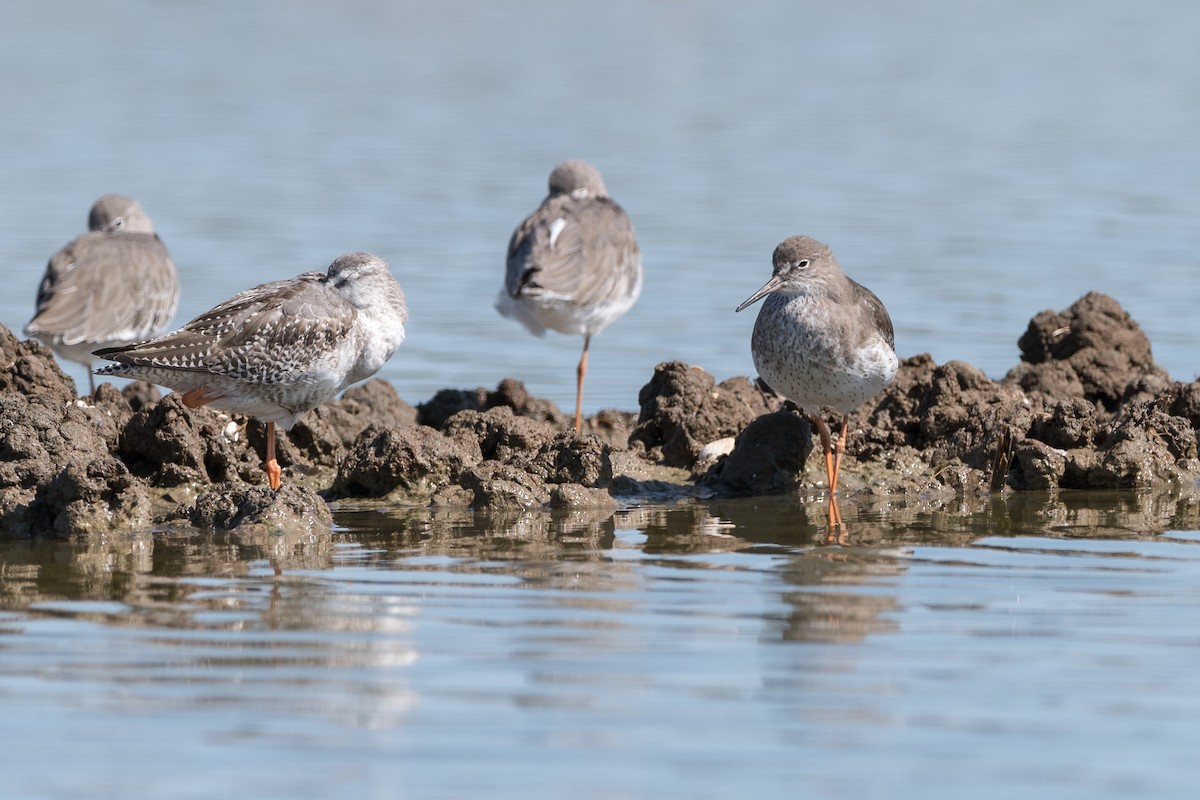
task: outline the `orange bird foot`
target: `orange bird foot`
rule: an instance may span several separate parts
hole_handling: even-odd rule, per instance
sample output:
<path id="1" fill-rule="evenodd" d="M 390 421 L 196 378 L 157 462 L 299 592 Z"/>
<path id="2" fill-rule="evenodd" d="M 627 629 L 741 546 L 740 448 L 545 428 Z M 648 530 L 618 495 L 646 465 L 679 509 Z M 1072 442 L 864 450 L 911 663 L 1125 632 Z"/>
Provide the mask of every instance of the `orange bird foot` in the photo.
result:
<path id="1" fill-rule="evenodd" d="M 268 479 L 269 485 L 272 490 L 279 490 L 281 486 L 281 478 L 282 472 L 281 468 L 276 460 L 272 459 L 265 463 L 265 469 Z"/>

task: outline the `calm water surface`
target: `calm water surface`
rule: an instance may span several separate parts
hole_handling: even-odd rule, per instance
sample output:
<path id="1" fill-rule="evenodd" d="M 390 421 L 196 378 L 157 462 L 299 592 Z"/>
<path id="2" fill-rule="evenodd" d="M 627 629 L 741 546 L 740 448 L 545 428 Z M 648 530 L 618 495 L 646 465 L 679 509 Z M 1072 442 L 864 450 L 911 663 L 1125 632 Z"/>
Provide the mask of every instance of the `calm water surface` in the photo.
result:
<path id="1" fill-rule="evenodd" d="M 752 372 L 747 343 L 754 317 L 731 309 L 765 281 L 774 244 L 799 232 L 830 242 L 848 270 L 888 303 L 900 354 L 967 360 L 998 377 L 1017 361 L 1016 340 L 1032 315 L 1098 289 L 1116 296 L 1150 334 L 1158 361 L 1180 380 L 1196 376 L 1194 309 L 1200 211 L 1200 4 L 1013 0 L 1006 4 L 615 1 L 599 4 L 299 0 L 113 3 L 7 3 L 0 11 L 0 265 L 0 323 L 21 329 L 48 255 L 81 229 L 94 198 L 115 190 L 141 199 L 180 266 L 184 288 L 178 323 L 253 284 L 324 266 L 344 250 L 369 249 L 388 258 L 410 297 L 410 338 L 382 374 L 412 403 L 445 386 L 491 386 L 507 375 L 568 406 L 579 342 L 562 336 L 538 341 L 490 310 L 511 228 L 541 200 L 549 167 L 567 156 L 593 160 L 637 224 L 647 263 L 641 303 L 594 343 L 585 406 L 631 408 L 657 362 L 678 357 L 724 377 Z M 334 536 L 248 540 L 157 532 L 84 543 L 0 542 L 0 793 L 7 797 L 924 797 L 1193 797 L 1200 712 L 1199 521 L 1189 505 L 1122 495 L 1057 501 L 1034 497 L 951 511 L 892 505 L 842 509 L 852 528 L 842 542 L 826 542 L 823 510 L 791 500 L 633 508 L 606 519 L 339 512 Z"/>
<path id="2" fill-rule="evenodd" d="M 892 311 L 901 356 L 930 351 L 939 362 L 962 358 L 999 377 L 1019 359 L 1015 342 L 1035 312 L 1067 306 L 1090 289 L 1114 294 L 1148 331 L 1161 364 L 1180 380 L 1196 376 L 1193 287 L 1200 244 L 1200 150 L 1194 143 L 1200 124 L 1200 5 L 1172 0 L 1147 8 L 1118 0 L 1019 0 L 985 8 L 950 0 L 837 4 L 783 1 L 747 4 L 629 0 L 601 3 L 369 0 L 349 6 L 329 0 L 191 3 L 114 0 L 108 3 L 14 3 L 0 11 L 0 220 L 0 256 L 9 290 L 0 297 L 0 322 L 18 330 L 31 316 L 37 283 L 48 255 L 81 229 L 92 200 L 115 190 L 141 198 L 180 266 L 184 288 L 178 323 L 255 283 L 325 266 L 344 250 L 369 249 L 386 257 L 410 296 L 410 338 L 385 371 L 406 399 L 422 402 L 443 386 L 489 386 L 510 375 L 565 406 L 571 402 L 579 341 L 557 335 L 539 341 L 491 310 L 511 229 L 541 200 L 550 166 L 568 156 L 593 160 L 637 224 L 647 264 L 643 300 L 594 343 L 587 408 L 631 408 L 657 362 L 678 357 L 723 378 L 753 371 L 747 347 L 754 314 L 731 311 L 768 276 L 773 246 L 791 234 L 807 233 L 831 244 L 849 273 L 876 291 Z"/>
<path id="3" fill-rule="evenodd" d="M 788 498 L 625 510 L 614 517 L 338 512 L 343 529 L 329 536 L 237 538 L 226 535 L 145 535 L 82 543 L 0 543 L 0 702 L 5 710 L 5 795 L 15 797 L 708 797 L 749 796 L 910 797 L 1186 797 L 1195 787 L 1194 737 L 1200 704 L 1200 543 L 1195 533 L 1147 530 L 1176 522 L 1195 528 L 1195 509 L 1126 496 L 1094 496 L 1073 505 L 1018 497 L 952 513 L 912 507 L 843 505 L 850 533 L 829 543 L 822 512 Z"/>

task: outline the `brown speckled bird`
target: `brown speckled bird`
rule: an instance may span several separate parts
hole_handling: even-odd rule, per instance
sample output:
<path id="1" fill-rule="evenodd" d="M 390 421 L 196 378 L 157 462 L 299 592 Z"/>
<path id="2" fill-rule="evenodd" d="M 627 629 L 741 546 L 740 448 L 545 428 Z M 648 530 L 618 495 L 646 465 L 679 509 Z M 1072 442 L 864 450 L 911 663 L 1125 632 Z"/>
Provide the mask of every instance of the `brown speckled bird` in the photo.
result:
<path id="1" fill-rule="evenodd" d="M 206 405 L 259 419 L 267 424 L 265 467 L 271 489 L 281 486 L 281 470 L 275 456 L 275 424 L 289 430 L 303 413 L 336 397 L 343 389 L 376 373 L 404 341 L 407 310 L 404 295 L 383 258 L 357 251 L 337 258 L 325 272 L 308 272 L 291 279 L 266 283 L 240 293 L 174 331 L 142 343 L 98 351 L 96 355 L 118 363 L 97 370 L 97 374 L 150 381 L 181 392 L 184 404 L 192 408 Z"/>

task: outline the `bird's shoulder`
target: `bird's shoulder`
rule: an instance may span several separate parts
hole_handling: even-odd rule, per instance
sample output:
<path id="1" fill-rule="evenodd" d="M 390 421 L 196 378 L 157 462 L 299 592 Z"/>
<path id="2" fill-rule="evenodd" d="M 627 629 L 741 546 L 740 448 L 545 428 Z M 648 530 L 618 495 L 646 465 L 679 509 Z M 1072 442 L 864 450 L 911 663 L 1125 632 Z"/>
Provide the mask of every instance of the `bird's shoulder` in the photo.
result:
<path id="1" fill-rule="evenodd" d="M 887 344 L 894 349 L 894 328 L 889 314 L 883 303 L 875 293 L 853 279 L 847 278 L 850 285 L 855 299 L 863 313 L 867 322 L 882 335 Z"/>

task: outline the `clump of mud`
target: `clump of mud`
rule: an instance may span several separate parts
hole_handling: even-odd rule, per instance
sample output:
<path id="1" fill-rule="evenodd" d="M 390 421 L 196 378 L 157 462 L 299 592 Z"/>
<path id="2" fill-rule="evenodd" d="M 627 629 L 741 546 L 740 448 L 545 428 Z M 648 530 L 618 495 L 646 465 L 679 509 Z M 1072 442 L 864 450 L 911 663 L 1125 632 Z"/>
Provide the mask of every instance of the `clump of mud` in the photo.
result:
<path id="1" fill-rule="evenodd" d="M 0 331 L 0 529 L 11 535 L 69 535 L 181 525 L 258 533 L 329 527 L 329 501 L 521 512 L 551 507 L 607 513 L 623 501 L 824 490 L 824 465 L 808 419 L 762 384 L 741 376 L 718 382 L 701 368 L 674 361 L 658 365 L 638 394 L 638 412 L 605 410 L 587 419 L 581 433 L 553 402 L 530 396 L 521 382 L 507 378 L 494 389 L 446 389 L 414 408 L 380 379 L 350 389 L 339 399 L 309 413 L 277 443 L 286 486 L 277 494 L 266 489 L 262 467 L 266 426 L 205 408 L 193 409 L 145 384 L 101 385 L 91 401 L 78 399 L 74 385 L 43 346 Z M 904 359 L 893 384 L 850 417 L 843 472 L 843 493 L 951 495 L 1009 489 L 1100 488 L 1170 486 L 1194 489 L 1200 476 L 1200 383 L 1175 383 L 1154 361 L 1148 339 L 1112 297 L 1090 293 L 1065 310 L 1039 312 L 1019 340 L 1022 361 L 998 381 L 962 361 L 938 365 L 926 354 Z"/>

